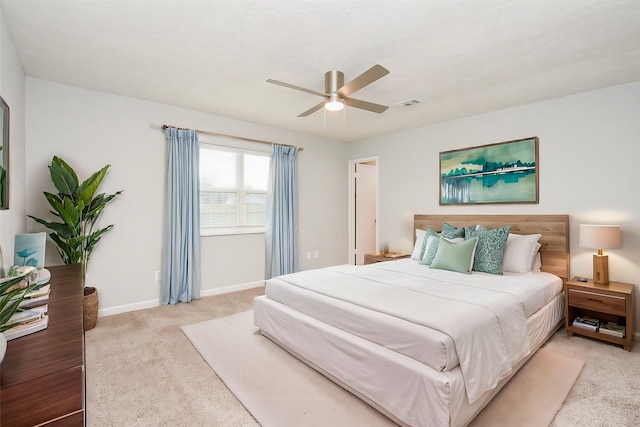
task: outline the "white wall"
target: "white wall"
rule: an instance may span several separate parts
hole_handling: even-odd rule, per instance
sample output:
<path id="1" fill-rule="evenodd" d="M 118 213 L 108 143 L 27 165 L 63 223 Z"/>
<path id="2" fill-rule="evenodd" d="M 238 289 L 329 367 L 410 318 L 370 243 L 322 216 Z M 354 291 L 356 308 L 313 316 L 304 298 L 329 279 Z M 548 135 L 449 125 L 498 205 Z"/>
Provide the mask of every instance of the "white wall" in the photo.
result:
<path id="1" fill-rule="evenodd" d="M 0 210 L 0 277 L 4 277 L 4 274 L 13 263 L 14 241 L 15 234 L 22 233 L 26 231 L 25 162 L 25 118 L 24 109 L 25 97 L 24 93 L 25 83 L 24 71 L 16 51 L 12 36 L 9 31 L 2 8 L 0 8 L 0 94 L 10 108 L 10 146 L 9 151 L 10 197 L 8 210 Z"/>
<path id="2" fill-rule="evenodd" d="M 123 189 L 124 193 L 108 205 L 102 217 L 102 225 L 115 224 L 114 228 L 101 240 L 89 265 L 86 284 L 99 288 L 101 314 L 156 305 L 158 298 L 158 289 L 153 272 L 161 270 L 165 153 L 166 139 L 159 125 L 167 124 L 260 139 L 301 146 L 305 149 L 298 155 L 300 213 L 299 236 L 301 270 L 342 263 L 347 260 L 346 217 L 346 170 L 343 143 L 166 105 L 76 88 L 34 78 L 26 77 L 26 113 L 28 170 L 27 175 L 27 212 L 38 217 L 47 217 L 48 206 L 42 191 L 54 191 L 47 168 L 55 154 L 73 166 L 82 180 L 106 164 L 112 165 L 99 191 L 109 193 Z M 202 293 L 214 293 L 222 288 L 263 280 L 265 271 L 264 234 L 233 236 L 202 237 Z M 47 248 L 47 265 L 62 263 L 54 247 L 51 243 Z M 44 229 L 30 219 L 26 225 L 30 232 Z M 307 251 L 320 251 L 319 259 L 305 260 Z"/>
<path id="3" fill-rule="evenodd" d="M 532 104 L 364 140 L 348 144 L 347 159 L 356 159 L 375 155 L 379 157 L 379 219 L 380 241 L 388 241 L 390 250 L 410 252 L 412 243 L 412 218 L 415 213 L 536 213 L 561 213 L 570 215 L 571 274 L 592 277 L 592 250 L 579 247 L 579 223 L 620 224 L 622 232 L 622 249 L 608 251 L 610 279 L 636 284 L 636 332 L 640 329 L 640 82 L 628 84 Z M 439 206 L 439 152 L 443 151 L 523 138 L 539 136 L 540 204 L 510 205 Z"/>

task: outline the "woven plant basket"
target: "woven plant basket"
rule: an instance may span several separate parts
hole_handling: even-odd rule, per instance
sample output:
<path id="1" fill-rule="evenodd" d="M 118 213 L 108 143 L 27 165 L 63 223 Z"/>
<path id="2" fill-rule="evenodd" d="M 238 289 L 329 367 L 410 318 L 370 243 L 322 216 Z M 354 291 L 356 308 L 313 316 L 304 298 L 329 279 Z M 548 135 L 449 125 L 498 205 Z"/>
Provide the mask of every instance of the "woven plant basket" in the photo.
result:
<path id="1" fill-rule="evenodd" d="M 96 287 L 84 287 L 84 330 L 87 331 L 92 329 L 96 326 L 98 314 L 98 293 Z"/>

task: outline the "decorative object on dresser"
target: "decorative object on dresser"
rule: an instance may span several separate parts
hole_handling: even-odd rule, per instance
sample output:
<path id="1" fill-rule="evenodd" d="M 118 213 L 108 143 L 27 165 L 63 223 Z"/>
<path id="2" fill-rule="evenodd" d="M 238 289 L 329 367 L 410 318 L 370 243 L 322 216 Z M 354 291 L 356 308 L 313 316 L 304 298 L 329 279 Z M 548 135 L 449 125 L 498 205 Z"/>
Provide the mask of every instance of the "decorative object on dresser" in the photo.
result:
<path id="1" fill-rule="evenodd" d="M 47 328 L 48 322 L 48 300 L 50 292 L 50 285 L 44 285 L 40 282 L 38 270 L 32 266 L 13 267 L 9 272 L 8 282 L 3 282 L 2 297 L 11 297 L 12 292 L 4 293 L 7 283 L 21 281 L 13 287 L 20 294 L 9 299 L 9 307 L 6 311 L 4 304 L 0 303 L 3 309 L 0 331 L 7 341 L 21 337 Z M 6 317 L 11 310 L 15 311 L 7 321 Z"/>
<path id="2" fill-rule="evenodd" d="M 49 271 L 44 267 L 44 263 L 46 250 L 46 232 L 39 232 L 37 233 L 16 234 L 14 240 L 14 265 L 11 269 L 21 267 L 30 266 L 38 269 L 38 285 L 42 285 L 48 282 L 50 275 Z"/>
<path id="3" fill-rule="evenodd" d="M 626 351 L 631 351 L 633 337 L 634 313 L 634 284 L 610 281 L 607 285 L 599 284 L 590 279 L 585 282 L 578 281 L 575 277 L 565 283 L 565 307 L 567 336 L 580 335 L 622 345 Z"/>
<path id="4" fill-rule="evenodd" d="M 82 277 L 81 264 L 51 267 L 51 292 L 48 304 L 49 316 L 49 324 L 46 329 L 8 342 L 6 355 L 2 363 L 0 373 L 0 426 L 25 426 L 46 425 L 85 426 L 85 385 Z"/>
<path id="5" fill-rule="evenodd" d="M 44 195 L 52 208 L 50 212 L 63 222 L 52 222 L 29 215 L 29 217 L 53 231 L 49 235 L 55 244 L 64 264 L 82 264 L 82 270 L 83 284 L 90 258 L 96 246 L 105 233 L 113 229 L 113 224 L 95 230 L 98 220 L 106 205 L 122 192 L 122 190 L 112 194 L 96 193 L 110 166 L 106 165 L 81 183 L 74 169 L 61 158 L 54 156 L 49 167 L 51 179 L 58 192 L 54 194 L 45 191 Z M 95 326 L 97 317 L 97 310 L 86 310 L 87 314 L 96 316 L 86 319 L 86 327 L 91 328 Z M 85 294 L 96 295 L 89 300 L 97 305 L 97 289 L 88 286 Z"/>
<path id="6" fill-rule="evenodd" d="M 597 254 L 593 254 L 593 283 L 604 284 L 609 284 L 608 263 L 608 255 L 604 255 L 603 249 L 616 249 L 621 247 L 621 234 L 619 225 L 600 225 L 580 224 L 580 246 L 586 248 L 597 249 Z"/>
<path id="7" fill-rule="evenodd" d="M 26 294 L 28 294 L 38 284 L 34 283 L 30 283 L 26 277 L 29 273 L 25 273 L 10 277 L 0 279 L 0 362 L 2 362 L 7 348 L 6 343 L 7 340 L 3 332 L 19 325 L 14 316 Z"/>

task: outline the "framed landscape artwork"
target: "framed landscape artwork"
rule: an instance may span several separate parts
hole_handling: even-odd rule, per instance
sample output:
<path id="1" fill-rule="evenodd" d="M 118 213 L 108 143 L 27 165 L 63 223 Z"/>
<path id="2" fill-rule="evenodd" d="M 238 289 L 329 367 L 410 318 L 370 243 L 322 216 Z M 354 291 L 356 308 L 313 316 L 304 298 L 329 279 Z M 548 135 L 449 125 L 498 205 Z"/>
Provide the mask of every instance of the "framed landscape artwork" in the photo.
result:
<path id="1" fill-rule="evenodd" d="M 440 205 L 480 204 L 501 203 L 538 203 L 539 174 L 538 169 L 538 137 L 532 137 L 524 139 L 497 143 L 457 150 L 446 151 L 440 153 Z"/>

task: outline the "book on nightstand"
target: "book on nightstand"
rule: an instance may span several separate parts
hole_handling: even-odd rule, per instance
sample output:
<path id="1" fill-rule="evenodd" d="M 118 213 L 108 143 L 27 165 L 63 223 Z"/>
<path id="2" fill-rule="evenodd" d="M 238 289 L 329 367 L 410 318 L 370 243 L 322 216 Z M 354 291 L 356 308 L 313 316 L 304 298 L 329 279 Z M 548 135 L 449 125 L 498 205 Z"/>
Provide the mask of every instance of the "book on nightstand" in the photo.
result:
<path id="1" fill-rule="evenodd" d="M 582 317 L 579 316 L 574 319 L 572 326 L 597 332 L 599 329 L 602 322 L 598 319 L 593 318 L 584 316 Z"/>
<path id="2" fill-rule="evenodd" d="M 609 335 L 615 336 L 620 338 L 624 338 L 626 329 L 625 326 L 621 326 L 611 322 L 600 325 L 599 332 Z"/>
<path id="3" fill-rule="evenodd" d="M 387 252 L 382 255 L 386 258 L 402 258 L 407 256 L 407 254 L 391 252 Z"/>

